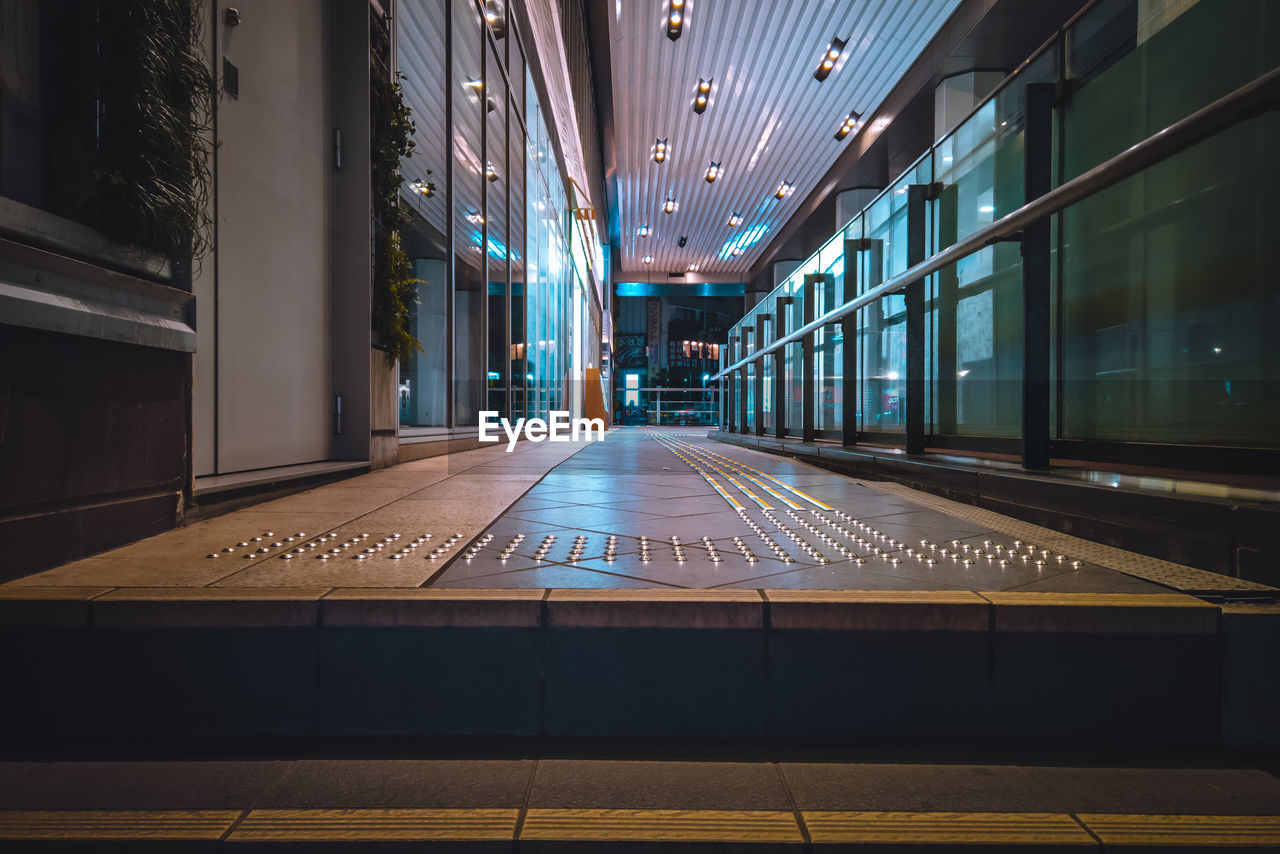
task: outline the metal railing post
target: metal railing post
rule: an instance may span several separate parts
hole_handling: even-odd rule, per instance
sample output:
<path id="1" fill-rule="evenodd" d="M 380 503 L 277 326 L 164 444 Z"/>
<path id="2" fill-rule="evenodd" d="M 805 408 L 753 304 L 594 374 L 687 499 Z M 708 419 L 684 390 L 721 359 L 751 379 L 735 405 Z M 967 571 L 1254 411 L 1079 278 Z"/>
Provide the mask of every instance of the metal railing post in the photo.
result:
<path id="1" fill-rule="evenodd" d="M 760 436 L 765 435 L 764 413 L 765 409 L 764 378 L 765 356 L 755 363 L 755 435 Z M 761 314 L 757 316 L 756 337 L 756 349 L 761 350 L 766 346 L 765 335 L 765 327 L 772 318 L 770 314 Z"/>
<path id="2" fill-rule="evenodd" d="M 1028 224 L 1023 232 L 1021 244 L 1024 341 L 1022 400 L 1023 467 L 1030 469 L 1048 469 L 1050 462 L 1050 244 L 1051 217 L 1042 217 Z M 1024 133 L 1025 200 L 1029 202 L 1049 192 L 1052 184 L 1053 108 L 1055 85 L 1050 83 L 1028 84 L 1026 90 L 1026 123 Z"/>
<path id="3" fill-rule="evenodd" d="M 787 435 L 786 418 L 786 396 L 787 390 L 785 364 L 785 348 L 779 348 L 773 351 L 774 365 L 774 402 L 775 436 L 780 439 Z M 788 307 L 794 300 L 790 297 L 779 296 L 775 302 L 774 341 L 778 340 L 786 335 Z"/>
<path id="4" fill-rule="evenodd" d="M 907 454 L 918 454 L 924 451 L 925 415 L 925 306 L 924 291 L 926 278 L 922 276 L 906 285 L 904 292 L 906 307 L 906 434 L 905 443 Z M 926 256 L 926 206 L 929 189 L 928 185 L 910 185 L 908 189 L 907 236 L 907 263 L 909 268 L 922 263 Z"/>
<path id="5" fill-rule="evenodd" d="M 802 338 L 802 422 L 801 437 L 803 442 L 813 442 L 816 438 L 814 413 L 815 365 L 815 330 L 812 330 Z M 802 296 L 803 322 L 807 325 L 815 319 L 815 295 L 817 283 L 825 278 L 818 274 L 806 274 L 803 279 Z"/>
<path id="6" fill-rule="evenodd" d="M 729 432 L 736 432 L 736 424 L 737 376 L 736 372 L 722 374 L 727 390 L 725 402 L 725 419 L 724 428 Z M 728 350 L 725 361 L 732 363 L 741 357 L 738 348 L 739 336 L 731 336 L 728 345 Z"/>
<path id="7" fill-rule="evenodd" d="M 841 436 L 842 445 L 851 446 L 857 444 L 857 417 L 860 381 L 858 370 L 857 350 L 860 343 L 858 335 L 858 312 L 853 312 L 840 319 L 842 338 L 842 413 Z M 858 254 L 868 247 L 869 241 L 864 239 L 844 240 L 844 295 L 857 294 L 859 284 L 858 275 Z"/>
<path id="8" fill-rule="evenodd" d="M 739 410 L 741 425 L 740 432 L 746 435 L 749 431 L 749 426 L 747 401 L 748 397 L 748 366 L 750 362 L 745 362 L 740 370 L 740 385 L 741 391 L 739 405 Z M 739 344 L 740 353 L 745 357 L 750 335 L 754 328 L 750 326 L 741 327 L 742 334 Z"/>

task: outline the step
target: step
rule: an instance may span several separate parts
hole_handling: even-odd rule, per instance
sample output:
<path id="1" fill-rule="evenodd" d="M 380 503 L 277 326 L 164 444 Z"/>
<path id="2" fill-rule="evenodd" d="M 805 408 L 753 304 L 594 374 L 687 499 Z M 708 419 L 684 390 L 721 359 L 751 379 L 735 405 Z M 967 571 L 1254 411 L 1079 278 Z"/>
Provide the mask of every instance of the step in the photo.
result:
<path id="1" fill-rule="evenodd" d="M 0 722 L 26 739 L 265 735 L 368 736 L 372 735 L 726 739 L 838 739 L 864 743 L 1218 745 L 1271 748 L 1280 746 L 1280 692 L 1273 677 L 1280 636 L 1280 605 L 1212 604 L 1187 595 L 940 591 L 379 589 L 159 588 L 44 588 L 0 587 L 0 641 L 12 652 L 2 666 L 9 697 Z"/>

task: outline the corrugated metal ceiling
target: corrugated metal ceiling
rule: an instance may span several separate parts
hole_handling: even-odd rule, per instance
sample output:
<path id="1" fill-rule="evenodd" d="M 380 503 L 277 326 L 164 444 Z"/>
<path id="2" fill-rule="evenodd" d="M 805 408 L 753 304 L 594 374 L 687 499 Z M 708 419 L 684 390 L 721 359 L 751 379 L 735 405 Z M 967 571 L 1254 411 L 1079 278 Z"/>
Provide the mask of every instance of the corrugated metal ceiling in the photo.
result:
<path id="1" fill-rule="evenodd" d="M 774 233 L 816 185 L 854 135 L 836 142 L 834 134 L 851 109 L 869 117 L 961 1 L 957 0 L 687 0 L 682 38 L 672 42 L 666 35 L 667 0 L 613 0 L 610 25 L 622 270 L 634 275 L 683 272 L 693 263 L 700 273 L 744 275 Z M 825 83 L 812 76 L 833 36 L 848 40 L 843 56 Z M 714 79 L 709 106 L 701 116 L 691 109 L 698 78 Z M 666 163 L 654 164 L 650 154 L 657 138 L 666 138 L 670 147 Z M 712 160 L 719 162 L 724 174 L 712 185 L 703 179 Z M 778 201 L 773 194 L 783 180 L 796 186 L 791 196 Z M 679 204 L 674 215 L 661 212 L 668 194 Z M 731 229 L 727 224 L 732 213 L 743 215 L 743 225 Z M 648 239 L 637 236 L 642 224 L 652 228 Z M 729 254 L 736 242 L 743 250 L 737 258 Z M 688 238 L 685 248 L 677 245 L 682 234 Z"/>

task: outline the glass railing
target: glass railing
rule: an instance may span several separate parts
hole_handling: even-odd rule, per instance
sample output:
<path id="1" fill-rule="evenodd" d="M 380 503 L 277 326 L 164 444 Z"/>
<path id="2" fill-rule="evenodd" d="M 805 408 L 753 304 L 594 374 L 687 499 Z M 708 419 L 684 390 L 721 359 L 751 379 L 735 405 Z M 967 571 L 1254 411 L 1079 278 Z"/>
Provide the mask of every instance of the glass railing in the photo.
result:
<path id="1" fill-rule="evenodd" d="M 717 426 L 721 423 L 720 389 L 714 385 L 709 387 L 683 388 L 667 388 L 653 387 L 633 389 L 619 389 L 615 397 L 614 414 L 615 423 L 624 426 L 683 426 L 708 428 Z"/>
<path id="2" fill-rule="evenodd" d="M 1273 330 L 1280 326 L 1280 244 L 1274 200 L 1280 187 L 1280 115 L 1265 111 L 1049 217 L 1048 342 L 1049 368 L 1048 428 L 1055 456 L 1123 460 L 1132 443 L 1161 444 L 1170 463 L 1197 465 L 1182 452 L 1201 450 L 1213 466 L 1227 457 L 1207 450 L 1280 449 L 1280 348 Z M 1027 86 L 1055 84 L 1049 139 L 1050 184 L 1055 188 L 1280 65 L 1280 20 L 1272 0 L 1222 0 L 1178 5 L 1103 0 L 1093 3 L 747 314 L 730 332 L 725 367 L 759 347 L 755 331 L 764 326 L 767 344 L 1026 204 Z M 925 441 L 928 446 L 1017 452 L 1023 435 L 1025 351 L 1023 246 L 1013 240 L 981 248 L 923 280 L 923 408 Z M 804 341 L 782 347 L 781 373 L 771 354 L 726 377 L 725 429 L 754 432 L 761 416 L 765 433 L 799 436 L 808 415 L 816 438 L 904 443 L 909 390 L 909 287 L 859 308 L 852 323 L 826 325 L 812 334 L 811 387 L 806 382 Z M 855 347 L 856 376 L 844 376 L 845 347 Z"/>

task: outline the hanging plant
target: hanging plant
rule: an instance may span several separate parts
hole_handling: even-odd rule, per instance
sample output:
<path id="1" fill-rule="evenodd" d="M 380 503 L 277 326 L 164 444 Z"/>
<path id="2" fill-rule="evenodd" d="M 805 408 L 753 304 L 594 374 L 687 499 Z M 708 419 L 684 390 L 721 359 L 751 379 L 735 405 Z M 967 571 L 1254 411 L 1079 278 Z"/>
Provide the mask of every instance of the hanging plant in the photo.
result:
<path id="1" fill-rule="evenodd" d="M 210 133 L 215 83 L 202 48 L 202 22 L 208 10 L 205 0 L 99 0 L 96 11 L 98 53 L 92 70 L 97 104 L 97 136 L 89 162 L 93 180 L 83 203 L 95 227 L 118 241 L 162 252 L 180 262 L 205 256 L 211 245 L 212 224 L 209 208 L 213 140 Z"/>
<path id="2" fill-rule="evenodd" d="M 386 350 L 389 366 L 397 361 L 407 361 L 414 351 L 423 351 L 422 343 L 409 331 L 410 308 L 416 301 L 416 288 L 419 281 L 413 277 L 413 266 L 401 245 L 401 231 L 411 224 L 411 216 L 400 204 L 400 189 L 402 184 L 401 161 L 411 156 L 414 146 L 412 136 L 414 129 L 410 109 L 405 105 L 400 83 L 374 75 L 372 86 L 372 176 L 374 229 L 375 233 L 372 308 L 373 328 L 378 340 Z"/>

